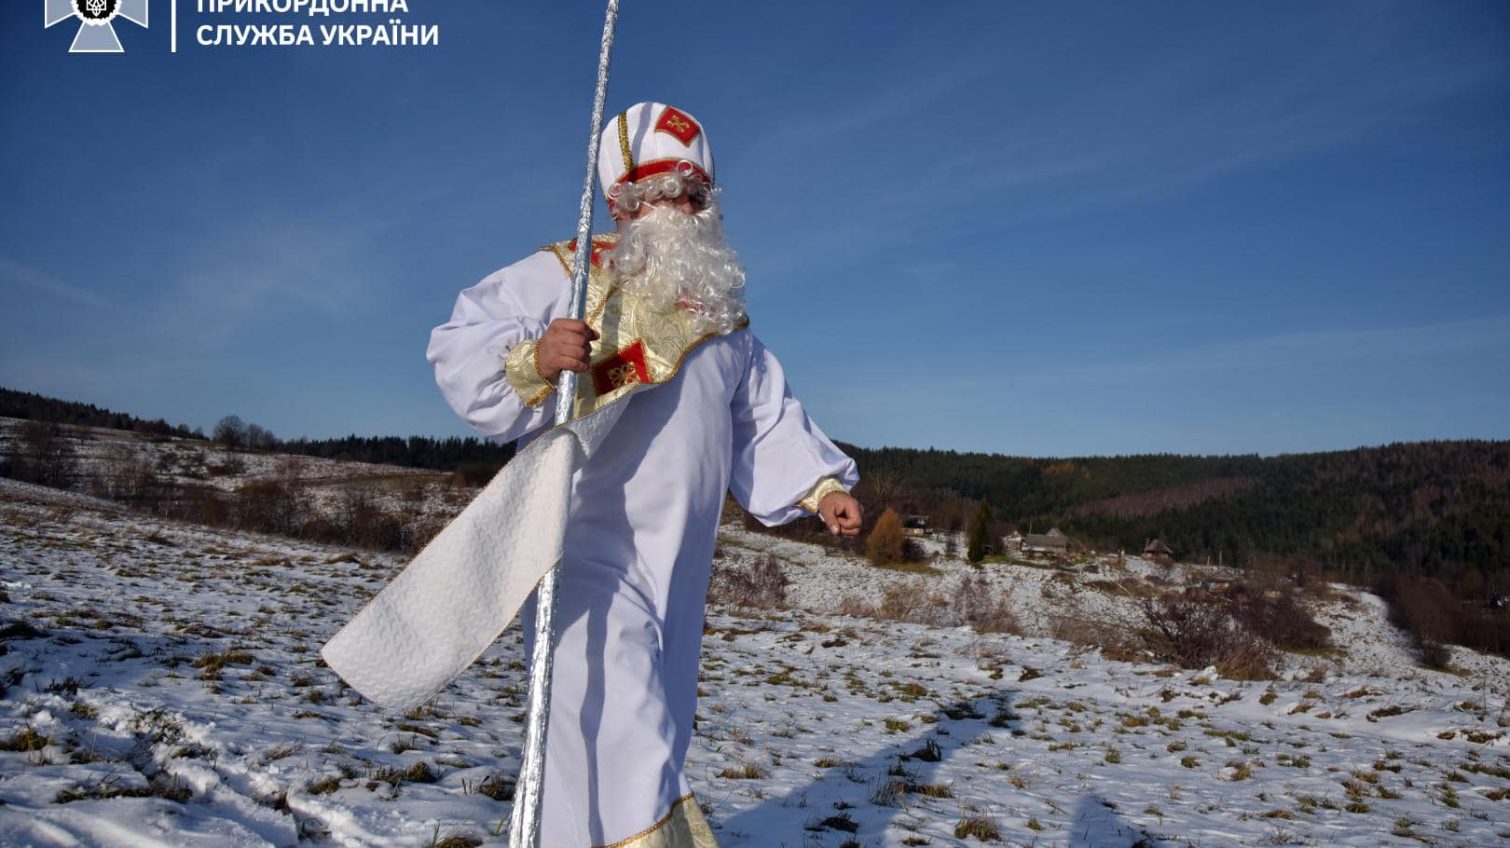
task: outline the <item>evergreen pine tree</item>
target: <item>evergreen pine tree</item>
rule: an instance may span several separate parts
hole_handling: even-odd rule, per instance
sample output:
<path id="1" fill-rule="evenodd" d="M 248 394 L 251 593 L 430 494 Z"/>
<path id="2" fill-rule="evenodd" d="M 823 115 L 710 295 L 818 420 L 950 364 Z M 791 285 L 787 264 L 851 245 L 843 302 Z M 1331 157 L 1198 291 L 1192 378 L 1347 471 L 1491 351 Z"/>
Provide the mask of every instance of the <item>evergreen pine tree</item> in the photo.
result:
<path id="1" fill-rule="evenodd" d="M 982 501 L 971 524 L 967 553 L 967 559 L 972 563 L 979 563 L 984 559 L 990 538 L 990 527 L 993 521 L 993 516 L 987 503 Z"/>

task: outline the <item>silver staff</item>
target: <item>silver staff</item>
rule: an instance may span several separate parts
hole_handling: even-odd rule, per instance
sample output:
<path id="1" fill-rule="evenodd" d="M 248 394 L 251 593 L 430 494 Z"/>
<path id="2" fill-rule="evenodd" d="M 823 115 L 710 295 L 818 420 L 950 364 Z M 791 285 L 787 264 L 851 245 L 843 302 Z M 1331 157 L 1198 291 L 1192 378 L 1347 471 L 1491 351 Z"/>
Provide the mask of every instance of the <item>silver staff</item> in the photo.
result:
<path id="1" fill-rule="evenodd" d="M 540 805 L 550 704 L 558 569 L 552 568 L 538 584 L 525 749 L 511 823 L 510 848 L 538 848 L 541 817 Z M 580 199 L 572 293 L 569 308 L 570 318 L 583 319 L 592 244 L 591 235 L 599 137 L 602 129 L 611 51 L 617 19 L 619 0 L 608 0 L 602 36 L 583 191 Z M 578 377 L 575 371 L 563 370 L 558 378 L 556 424 L 568 423 L 574 416 Z"/>

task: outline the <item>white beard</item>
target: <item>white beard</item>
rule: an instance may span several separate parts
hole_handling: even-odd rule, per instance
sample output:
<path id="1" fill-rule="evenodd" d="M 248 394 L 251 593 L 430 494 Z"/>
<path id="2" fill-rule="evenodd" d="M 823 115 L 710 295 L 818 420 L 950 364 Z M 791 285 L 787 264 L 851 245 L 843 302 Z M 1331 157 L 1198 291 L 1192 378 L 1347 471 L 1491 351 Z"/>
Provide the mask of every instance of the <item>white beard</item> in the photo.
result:
<path id="1" fill-rule="evenodd" d="M 670 313 L 681 307 L 693 315 L 701 329 L 722 334 L 730 332 L 746 318 L 742 293 L 746 274 L 735 251 L 726 243 L 717 203 L 710 202 L 706 209 L 690 214 L 668 206 L 652 206 L 643 216 L 623 223 L 618 242 L 607 258 L 620 286 L 644 300 L 655 312 Z"/>

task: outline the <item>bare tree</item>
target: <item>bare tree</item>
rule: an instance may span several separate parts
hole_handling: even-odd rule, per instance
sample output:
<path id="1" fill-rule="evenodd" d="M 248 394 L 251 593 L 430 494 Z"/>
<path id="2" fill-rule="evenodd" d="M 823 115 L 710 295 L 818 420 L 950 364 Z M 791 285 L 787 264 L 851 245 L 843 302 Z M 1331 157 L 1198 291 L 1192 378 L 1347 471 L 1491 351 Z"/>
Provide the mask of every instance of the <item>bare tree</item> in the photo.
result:
<path id="1" fill-rule="evenodd" d="M 862 479 L 862 485 L 875 499 L 874 505 L 879 509 L 895 505 L 894 503 L 904 491 L 901 479 L 895 474 L 884 471 L 877 471 L 869 474 Z"/>
<path id="2" fill-rule="evenodd" d="M 237 415 L 228 415 L 219 420 L 214 427 L 212 439 L 215 443 L 231 449 L 239 449 L 248 446 L 249 430 L 247 424 Z"/>
<path id="3" fill-rule="evenodd" d="M 246 426 L 246 446 L 254 450 L 273 450 L 280 444 L 278 439 L 270 430 L 254 423 Z"/>

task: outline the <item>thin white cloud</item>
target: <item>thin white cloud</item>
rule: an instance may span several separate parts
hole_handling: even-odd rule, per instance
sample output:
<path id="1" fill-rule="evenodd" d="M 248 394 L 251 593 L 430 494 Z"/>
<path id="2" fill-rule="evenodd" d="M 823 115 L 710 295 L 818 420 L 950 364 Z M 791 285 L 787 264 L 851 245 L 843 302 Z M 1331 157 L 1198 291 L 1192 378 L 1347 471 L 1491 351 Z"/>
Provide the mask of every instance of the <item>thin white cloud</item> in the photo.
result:
<path id="1" fill-rule="evenodd" d="M 1184 347 L 1170 346 L 1166 340 L 1158 348 L 1134 350 L 1129 357 L 1073 367 L 1077 371 L 1093 370 L 1099 374 L 1159 374 L 1233 371 L 1253 368 L 1293 370 L 1354 362 L 1384 363 L 1409 361 L 1479 350 L 1510 347 L 1510 314 L 1473 319 L 1407 326 L 1320 330 L 1275 334 Z"/>
<path id="2" fill-rule="evenodd" d="M 8 285 L 26 288 L 78 304 L 99 309 L 109 309 L 109 305 L 105 300 L 89 290 L 62 281 L 48 274 L 29 267 L 0 255 L 0 281 Z"/>
<path id="3" fill-rule="evenodd" d="M 832 104 L 828 111 L 786 116 L 780 128 L 749 147 L 753 171 L 789 174 L 790 182 L 842 203 L 846 214 L 792 212 L 803 232 L 796 245 L 781 239 L 797 265 L 820 262 L 858 218 L 871 239 L 893 245 L 928 240 L 939 230 L 980 222 L 995 230 L 1055 220 L 1095 210 L 1157 201 L 1241 172 L 1329 152 L 1431 117 L 1432 110 L 1464 93 L 1498 84 L 1510 70 L 1508 57 L 1461 49 L 1421 36 L 1418 10 L 1403 6 L 1375 10 L 1366 6 L 1315 10 L 1307 28 L 1267 42 L 1260 38 L 1086 64 L 1098 69 L 1060 87 L 1096 80 L 1065 97 L 1043 98 L 1030 93 L 1036 45 L 1005 42 L 999 56 L 941 65 L 909 78 L 910 68 L 892 68 L 893 82 L 865 101 Z M 857 185 L 831 173 L 827 164 L 838 155 L 875 178 Z M 763 206 L 796 204 L 775 184 L 748 188 Z M 823 147 L 823 155 L 792 155 L 798 142 Z M 912 131 L 917 127 L 956 126 L 952 134 L 926 135 Z M 990 214 L 981 219 L 982 204 L 992 204 Z M 1254 73 L 1240 73 L 1250 59 Z"/>
<path id="4" fill-rule="evenodd" d="M 1008 367 L 990 376 L 963 373 L 958 376 L 940 375 L 931 367 L 924 370 L 931 384 L 956 392 L 974 391 L 985 381 L 999 391 L 1031 391 L 1041 387 L 1109 384 L 1125 385 L 1162 377 L 1185 377 L 1206 373 L 1232 374 L 1257 370 L 1310 373 L 1317 369 L 1352 363 L 1369 363 L 1379 368 L 1445 356 L 1460 356 L 1480 351 L 1510 349 L 1510 314 L 1409 326 L 1314 330 L 1257 336 L 1212 342 L 1180 344 L 1178 337 L 1162 337 L 1154 344 L 1140 334 L 1130 332 L 1121 348 L 1102 338 L 1104 355 L 1077 362 Z"/>
<path id="5" fill-rule="evenodd" d="M 345 215 L 333 213 L 318 219 L 307 216 L 270 222 L 240 221 L 186 253 L 168 277 L 170 283 L 151 303 L 153 335 L 197 346 L 222 344 L 243 328 L 263 327 L 297 313 L 316 312 L 334 319 L 367 313 L 377 300 L 377 291 L 386 280 L 371 260 L 375 244 L 388 228 L 378 215 Z"/>
<path id="6" fill-rule="evenodd" d="M 1074 455 L 1175 450 L 1182 453 L 1275 452 L 1330 449 L 1421 438 L 1504 438 L 1506 400 L 1483 387 L 1495 364 L 1510 361 L 1510 314 L 1420 325 L 1281 333 L 1219 342 L 1180 345 L 1177 339 L 1129 336 L 1125 348 L 1066 365 L 1009 362 L 991 373 L 886 364 L 887 374 L 863 373 L 843 385 L 821 384 L 804 391 L 806 405 L 818 411 L 830 435 L 867 444 L 934 445 L 1035 455 Z M 1371 386 L 1381 374 L 1390 375 L 1397 392 L 1347 391 L 1346 382 L 1358 376 Z M 898 403 L 897 385 L 909 386 L 905 402 Z"/>

